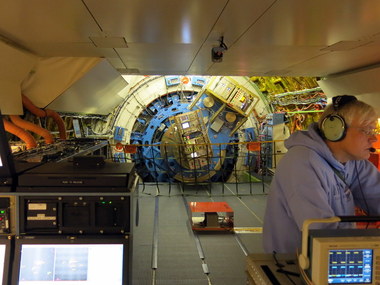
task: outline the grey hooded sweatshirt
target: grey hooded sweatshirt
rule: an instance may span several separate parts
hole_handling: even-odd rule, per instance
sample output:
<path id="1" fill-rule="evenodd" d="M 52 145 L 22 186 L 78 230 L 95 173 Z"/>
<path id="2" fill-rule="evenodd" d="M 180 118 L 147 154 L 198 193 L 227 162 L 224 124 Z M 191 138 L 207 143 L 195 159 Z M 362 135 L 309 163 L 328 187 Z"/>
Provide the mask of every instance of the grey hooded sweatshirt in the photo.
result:
<path id="1" fill-rule="evenodd" d="M 279 253 L 296 253 L 297 249 L 301 250 L 301 231 L 304 220 L 314 218 L 326 218 L 334 216 L 343 216 L 354 215 L 356 205 L 373 215 L 378 215 L 380 211 L 380 173 L 374 165 L 368 160 L 353 160 L 343 164 L 334 158 L 331 151 L 323 140 L 318 130 L 317 124 L 313 122 L 306 131 L 299 131 L 291 135 L 285 142 L 288 152 L 280 162 L 273 178 L 268 196 L 264 220 L 263 235 L 264 250 L 269 253 L 275 251 Z M 312 224 L 311 229 L 322 228 L 346 228 L 355 227 L 353 223 L 323 224 Z M 334 172 L 334 168 L 341 173 L 341 178 Z"/>

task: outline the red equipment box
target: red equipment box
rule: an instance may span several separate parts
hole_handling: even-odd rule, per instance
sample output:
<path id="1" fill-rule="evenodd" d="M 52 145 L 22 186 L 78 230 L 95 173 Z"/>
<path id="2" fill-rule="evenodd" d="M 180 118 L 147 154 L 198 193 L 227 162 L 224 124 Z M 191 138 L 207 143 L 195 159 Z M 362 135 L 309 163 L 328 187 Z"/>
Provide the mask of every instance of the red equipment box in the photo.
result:
<path id="1" fill-rule="evenodd" d="M 233 231 L 234 227 L 234 212 L 232 208 L 225 202 L 189 202 L 189 206 L 191 214 L 190 219 L 193 230 L 198 231 Z"/>

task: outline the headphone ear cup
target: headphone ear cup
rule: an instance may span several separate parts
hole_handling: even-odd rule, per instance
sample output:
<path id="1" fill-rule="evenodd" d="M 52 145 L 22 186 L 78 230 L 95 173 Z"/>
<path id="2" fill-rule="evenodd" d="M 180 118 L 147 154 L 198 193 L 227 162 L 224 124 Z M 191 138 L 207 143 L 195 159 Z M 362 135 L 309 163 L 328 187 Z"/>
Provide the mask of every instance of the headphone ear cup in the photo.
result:
<path id="1" fill-rule="evenodd" d="M 326 117 L 323 121 L 321 125 L 321 130 L 324 137 L 326 139 L 330 141 L 335 142 L 342 140 L 345 137 L 347 128 L 346 124 L 344 120 L 341 116 L 337 115 L 331 115 Z"/>

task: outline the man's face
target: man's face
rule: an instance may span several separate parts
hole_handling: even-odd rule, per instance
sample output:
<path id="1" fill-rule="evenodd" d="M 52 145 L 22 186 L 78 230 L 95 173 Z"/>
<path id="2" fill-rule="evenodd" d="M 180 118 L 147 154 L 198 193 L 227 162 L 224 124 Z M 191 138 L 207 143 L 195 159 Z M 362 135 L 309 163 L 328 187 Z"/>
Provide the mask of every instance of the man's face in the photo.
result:
<path id="1" fill-rule="evenodd" d="M 368 159 L 370 155 L 370 149 L 373 143 L 377 141 L 376 135 L 373 131 L 376 127 L 376 122 L 364 125 L 359 125 L 355 119 L 352 124 L 348 127 L 347 131 L 346 136 L 342 141 L 342 145 L 341 146 L 346 155 L 348 160 L 359 160 Z"/>

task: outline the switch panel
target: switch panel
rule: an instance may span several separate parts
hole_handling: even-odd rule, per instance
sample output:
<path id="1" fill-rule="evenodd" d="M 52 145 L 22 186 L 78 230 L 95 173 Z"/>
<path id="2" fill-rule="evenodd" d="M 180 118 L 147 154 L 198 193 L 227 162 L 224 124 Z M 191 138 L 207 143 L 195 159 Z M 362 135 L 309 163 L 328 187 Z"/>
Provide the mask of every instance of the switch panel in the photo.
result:
<path id="1" fill-rule="evenodd" d="M 25 205 L 26 209 L 26 226 L 25 228 L 29 231 L 52 229 L 57 229 L 57 203 L 41 200 L 27 200 Z"/>
<path id="2" fill-rule="evenodd" d="M 127 195 L 115 196 L 44 196 L 21 196 L 19 201 L 20 205 L 20 234 L 124 234 L 130 232 L 131 206 L 131 197 Z M 1 217 L 1 207 L 0 209 L 0 219 Z"/>

